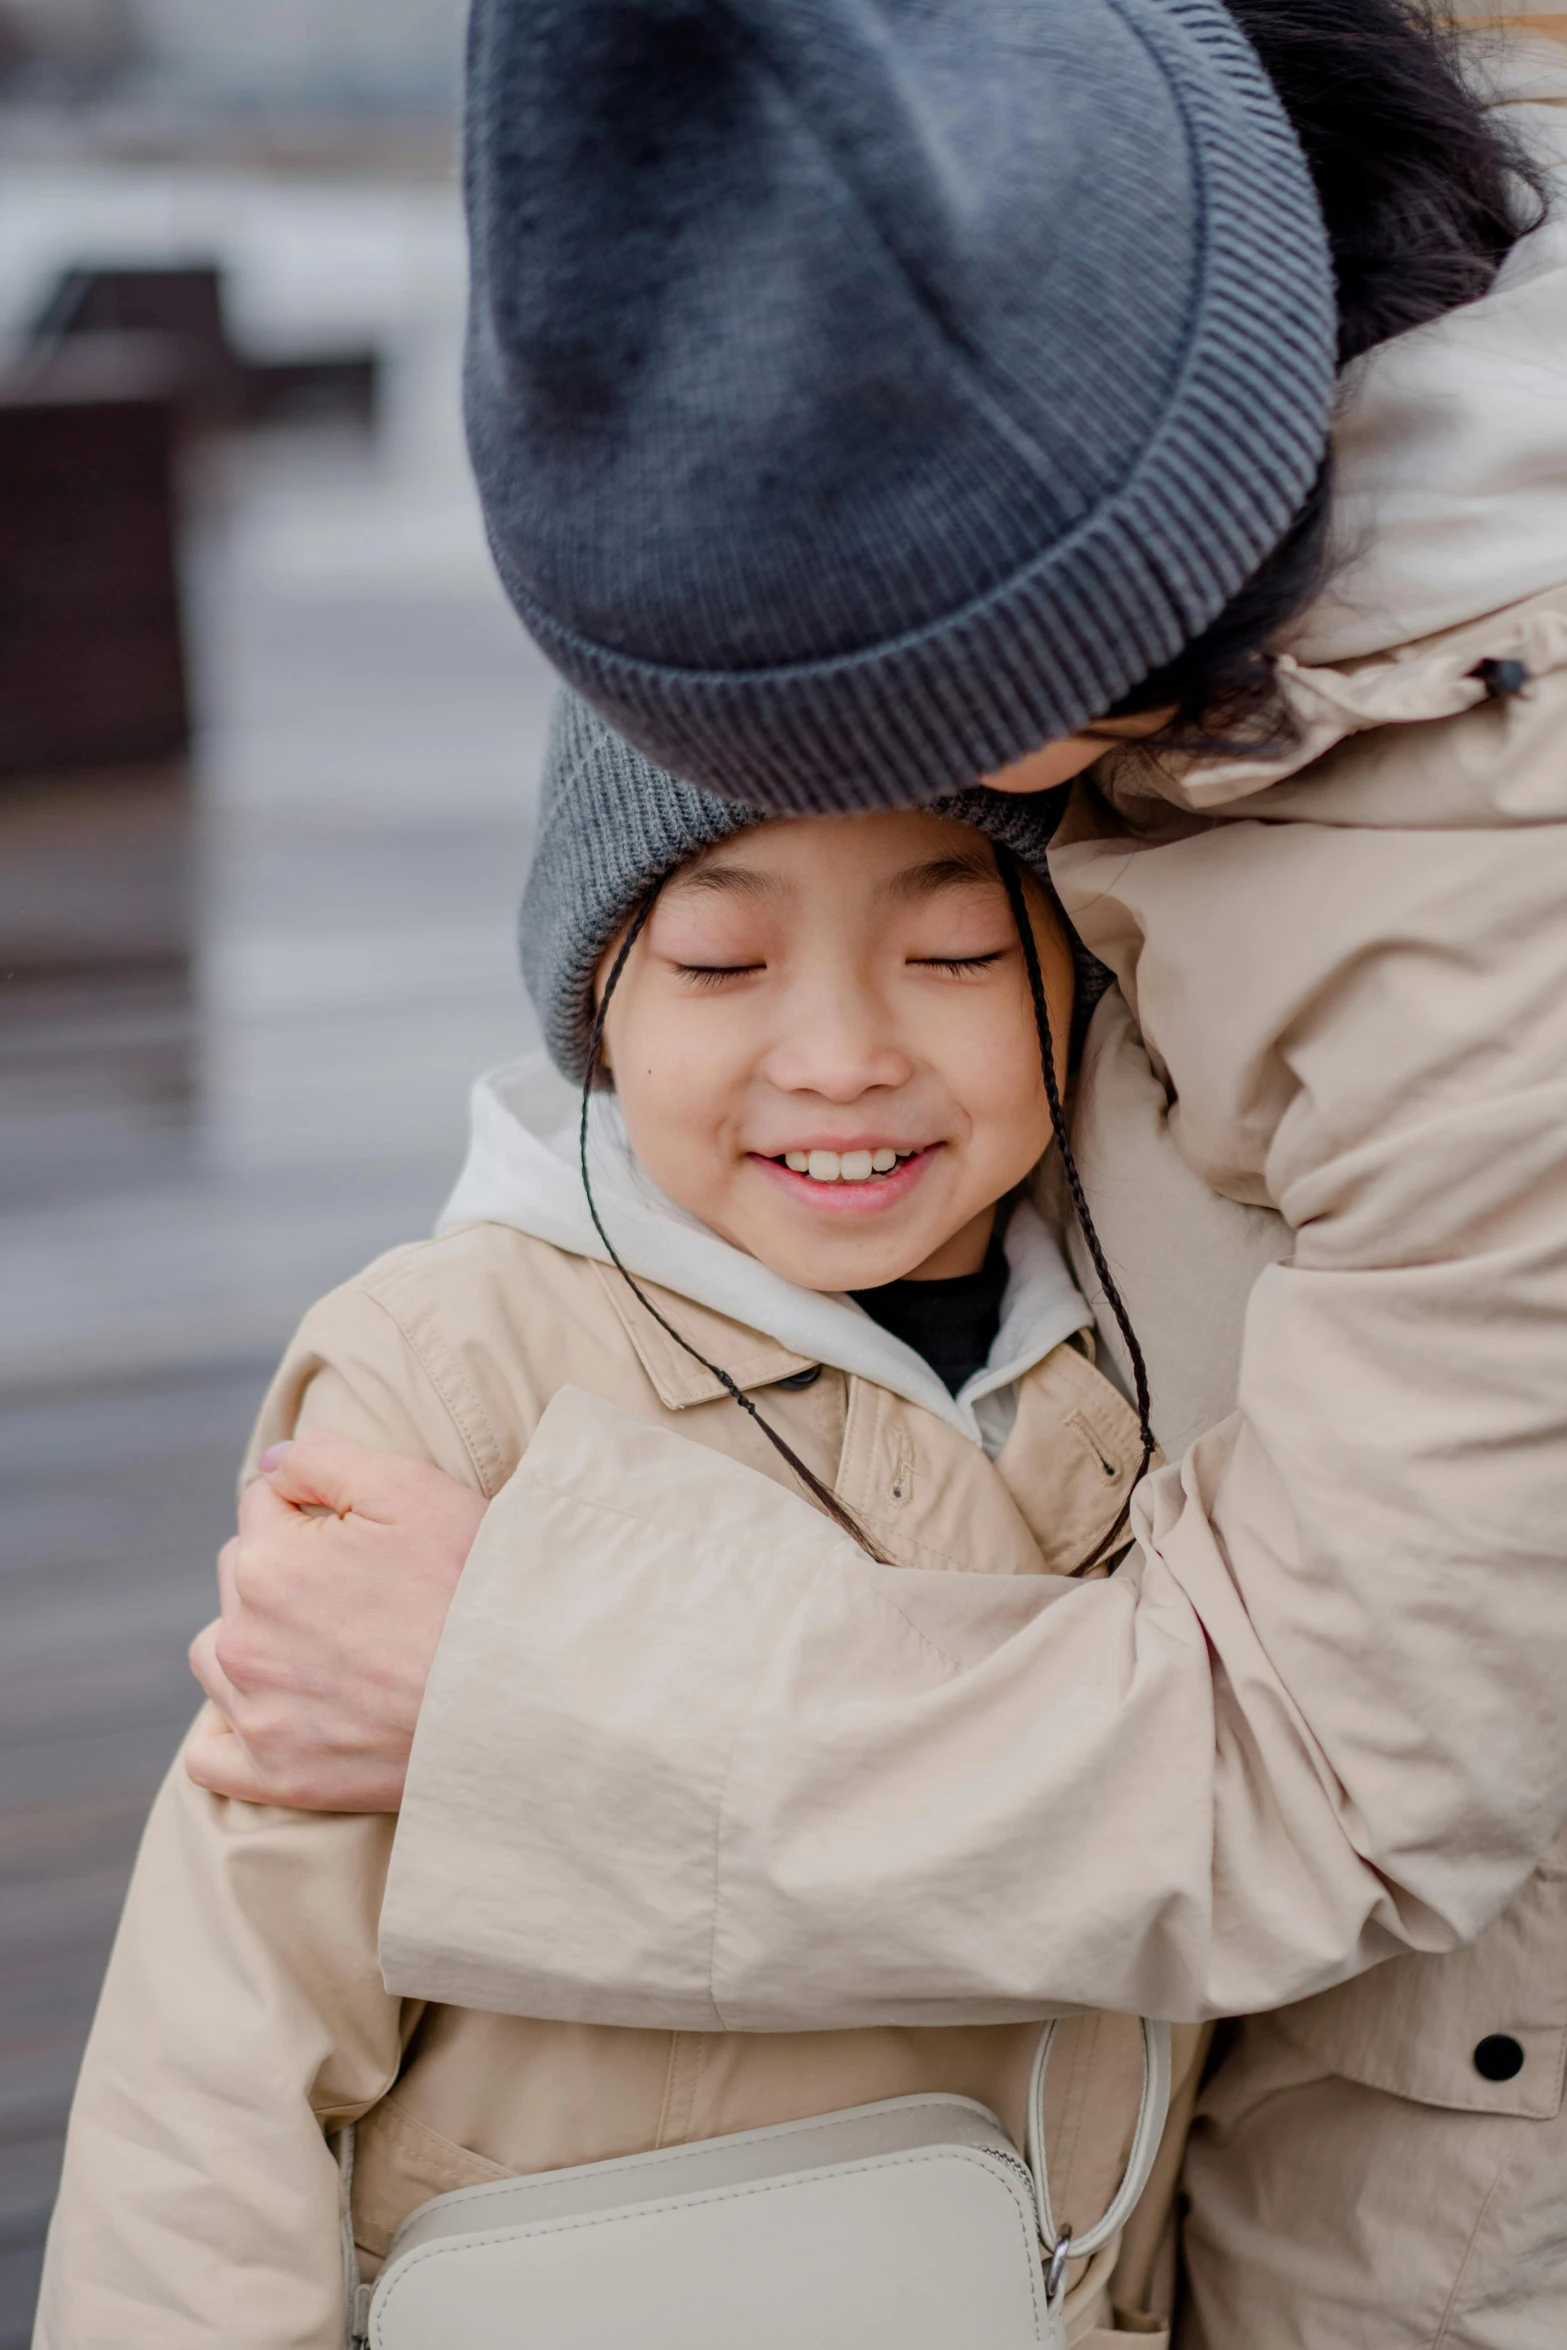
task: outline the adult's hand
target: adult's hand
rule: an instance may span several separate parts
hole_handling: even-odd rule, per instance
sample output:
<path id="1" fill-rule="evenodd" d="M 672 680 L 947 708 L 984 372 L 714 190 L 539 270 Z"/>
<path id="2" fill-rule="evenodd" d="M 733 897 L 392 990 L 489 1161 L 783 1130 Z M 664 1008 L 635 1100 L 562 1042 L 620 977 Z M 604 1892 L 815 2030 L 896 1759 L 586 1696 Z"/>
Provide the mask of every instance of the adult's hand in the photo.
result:
<path id="1" fill-rule="evenodd" d="M 192 1669 L 210 1701 L 187 1748 L 187 1768 L 196 1783 L 222 1796 L 337 1812 L 399 1809 L 413 1732 L 450 1601 L 485 1510 L 483 1499 L 428 1464 L 379 1453 L 345 1436 L 315 1429 L 268 1452 L 241 1500 L 238 1533 L 218 1555 L 221 1616 L 198 1634 L 189 1651 Z"/>

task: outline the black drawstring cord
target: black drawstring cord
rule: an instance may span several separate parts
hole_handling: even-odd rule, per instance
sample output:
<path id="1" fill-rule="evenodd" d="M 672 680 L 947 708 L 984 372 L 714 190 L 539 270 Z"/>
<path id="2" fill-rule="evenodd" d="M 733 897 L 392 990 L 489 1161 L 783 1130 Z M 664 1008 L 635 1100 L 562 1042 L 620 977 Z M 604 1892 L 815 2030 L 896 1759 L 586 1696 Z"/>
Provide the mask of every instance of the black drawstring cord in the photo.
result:
<path id="1" fill-rule="evenodd" d="M 1107 1302 L 1123 1338 L 1131 1364 L 1142 1451 L 1138 1468 L 1114 1522 L 1075 1572 L 1079 1574 L 1098 1562 L 1127 1523 L 1133 1491 L 1148 1469 L 1157 1445 L 1150 1424 L 1150 1398 L 1145 1360 L 1126 1309 L 1112 1277 L 1088 1205 L 1071 1146 L 1059 1090 L 1046 993 L 1018 859 L 1004 843 L 995 840 L 993 848 L 1023 951 L 1040 1047 L 1043 1078 L 1052 1129 L 1077 1220 Z"/>
<path id="2" fill-rule="evenodd" d="M 872 1560 L 880 1560 L 877 1550 L 832 1489 L 807 1466 L 725 1370 L 707 1359 L 652 1303 L 620 1257 L 603 1224 L 592 1191 L 588 1165 L 589 1111 L 594 1079 L 599 1065 L 604 1027 L 609 1004 L 631 952 L 650 915 L 658 893 L 656 889 L 642 901 L 629 926 L 615 958 L 594 1017 L 583 1086 L 579 1127 L 579 1168 L 592 1223 L 612 1263 L 648 1314 L 685 1352 L 721 1384 L 733 1401 L 748 1414 L 806 1489 L 833 1520 Z"/>

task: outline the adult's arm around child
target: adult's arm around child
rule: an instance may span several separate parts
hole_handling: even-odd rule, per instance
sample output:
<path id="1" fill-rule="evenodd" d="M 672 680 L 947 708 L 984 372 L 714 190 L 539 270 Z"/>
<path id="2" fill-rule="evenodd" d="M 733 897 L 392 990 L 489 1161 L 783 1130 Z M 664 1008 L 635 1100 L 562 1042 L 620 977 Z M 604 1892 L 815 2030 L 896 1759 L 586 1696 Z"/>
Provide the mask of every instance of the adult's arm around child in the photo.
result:
<path id="1" fill-rule="evenodd" d="M 803 1503 L 759 1486 L 746 1536 L 714 1552 L 718 1465 L 692 1454 L 682 1502 L 696 1539 L 682 1565 L 631 1478 L 614 1540 L 589 1522 L 599 1495 L 587 1451 L 563 1480 L 586 1552 L 609 1560 L 626 1641 L 614 1664 L 506 1507 L 493 1508 L 474 1561 L 508 1559 L 511 1626 L 487 1624 L 525 1678 L 483 1716 L 484 1767 L 458 1770 L 482 1680 L 456 1615 L 420 1722 L 386 1933 L 391 1981 L 432 1992 L 488 1952 L 469 1998 L 624 2023 L 675 2022 L 689 2010 L 755 2029 L 1019 2013 L 1062 1999 L 1184 2016 L 1270 2007 L 1330 1985 L 1400 1948 L 1438 1950 L 1478 1935 L 1528 1876 L 1567 1814 L 1567 1594 L 1560 1356 L 1567 1311 L 1567 935 L 1562 927 L 1564 624 L 1548 597 L 1521 620 L 1456 633 L 1429 661 L 1331 691 L 1401 694 L 1406 722 L 1426 695 L 1443 724 L 1378 727 L 1334 763 L 1206 823 L 1181 810 L 1067 845 L 1059 877 L 1077 922 L 1118 971 L 1175 1105 L 1165 1137 L 1213 1192 L 1283 1214 L 1294 1254 L 1260 1276 L 1247 1310 L 1238 1410 L 1142 1491 L 1133 1559 L 1109 1583 L 1045 1592 L 977 1664 L 898 1630 L 918 1578 L 876 1576 L 820 1530 L 816 1563 L 790 1556 Z M 457 1869 L 462 1838 L 499 1850 L 523 1810 L 538 1881 Z M 1466 675 L 1514 631 L 1534 684 L 1500 709 Z M 582 1917 L 591 1983 L 555 1974 L 536 1919 Z M 705 1896 L 661 1910 L 648 1887 L 675 1865 Z M 697 1589 L 716 1603 L 699 1641 L 686 1636 Z"/>

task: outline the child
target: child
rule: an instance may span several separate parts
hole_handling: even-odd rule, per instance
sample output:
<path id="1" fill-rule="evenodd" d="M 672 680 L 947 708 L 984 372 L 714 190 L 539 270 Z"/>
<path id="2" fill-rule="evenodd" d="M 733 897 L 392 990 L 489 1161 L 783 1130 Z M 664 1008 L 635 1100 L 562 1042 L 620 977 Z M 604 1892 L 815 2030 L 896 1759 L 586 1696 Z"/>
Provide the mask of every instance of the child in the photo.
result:
<path id="1" fill-rule="evenodd" d="M 1074 951 L 1043 874 L 1056 803 L 971 791 L 933 811 L 763 821 L 661 775 L 568 700 L 553 735 L 524 914 L 525 968 L 557 1071 L 524 1060 L 478 1091 L 473 1151 L 438 1238 L 393 1252 L 308 1314 L 264 1405 L 253 1452 L 306 1430 L 334 1429 L 437 1466 L 487 1500 L 512 1478 L 554 1397 L 569 1386 L 802 1490 L 876 1559 L 975 1581 L 977 1605 L 998 1576 L 1078 1573 L 1113 1556 L 1126 1498 L 1149 1450 L 1146 1426 L 1093 1366 L 1088 1321 L 1033 1181 L 1057 1123 L 1074 994 Z M 623 2155 L 929 2088 L 979 2097 L 1021 2138 L 1033 2025 L 762 2034 L 616 2028 L 581 2011 L 551 2021 L 390 1997 L 381 1984 L 376 1941 L 395 1822 L 256 1808 L 203 1794 L 176 1765 L 150 1821 L 77 2094 L 39 2326 L 47 2350 L 337 2350 L 346 2324 L 334 2134 L 357 2123 L 350 2214 L 361 2274 L 372 2278 L 400 2221 L 428 2198 L 470 2183 Z M 1128 2018 L 1070 2018 L 1049 2089 L 1054 2208 L 1080 2217 L 1105 2207 L 1123 2166 L 1141 2085 L 1137 2033 Z M 1169 2187 L 1136 2215 L 1137 2245 L 1076 2264 L 1067 2309 L 1072 2341 L 1099 2341 L 1114 2303 L 1147 2317 Z M 244 1514 L 257 1539 L 278 1503 L 261 1477 Z M 604 1458 L 606 1501 L 628 1468 Z"/>

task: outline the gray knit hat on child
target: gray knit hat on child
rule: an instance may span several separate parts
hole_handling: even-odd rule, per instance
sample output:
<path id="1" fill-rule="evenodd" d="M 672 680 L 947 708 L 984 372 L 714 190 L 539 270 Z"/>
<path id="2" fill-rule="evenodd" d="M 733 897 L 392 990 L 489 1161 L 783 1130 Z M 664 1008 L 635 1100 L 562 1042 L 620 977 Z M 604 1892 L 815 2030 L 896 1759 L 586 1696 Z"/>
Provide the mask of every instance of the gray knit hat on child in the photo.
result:
<path id="1" fill-rule="evenodd" d="M 1308 492 L 1326 444 L 1337 332 L 1330 254 L 1308 169 L 1270 80 L 1220 0 L 473 0 L 465 166 L 473 283 L 465 394 L 470 444 L 495 560 L 516 609 L 560 672 L 647 756 L 709 791 L 781 813 L 916 803 L 940 796 L 1097 717 L 1200 633 L 1281 539 Z"/>
<path id="2" fill-rule="evenodd" d="M 558 697 L 546 752 L 532 859 L 521 905 L 520 940 L 523 972 L 551 1057 L 564 1075 L 579 1083 L 585 1074 L 593 1019 L 593 978 L 598 964 L 627 917 L 655 884 L 696 853 L 758 822 L 758 811 L 699 791 L 656 766 L 614 734 L 580 698 L 565 691 Z M 938 812 L 956 817 L 1008 846 L 1051 892 L 1044 854 L 1067 796 L 1066 790 L 1011 796 L 975 787 L 932 804 Z M 1085 1011 L 1109 975 L 1079 946 L 1079 1009 Z"/>

